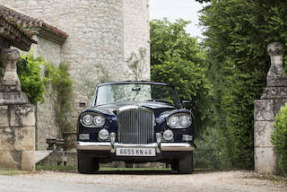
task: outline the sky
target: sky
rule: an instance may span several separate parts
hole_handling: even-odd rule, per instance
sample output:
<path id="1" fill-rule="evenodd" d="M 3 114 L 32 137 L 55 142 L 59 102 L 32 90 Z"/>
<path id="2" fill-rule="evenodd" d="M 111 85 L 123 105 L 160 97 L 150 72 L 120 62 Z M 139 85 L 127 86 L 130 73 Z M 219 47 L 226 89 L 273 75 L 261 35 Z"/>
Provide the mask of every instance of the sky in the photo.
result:
<path id="1" fill-rule="evenodd" d="M 203 5 L 199 3 L 194 0 L 149 0 L 150 8 L 150 20 L 155 19 L 161 19 L 165 17 L 170 21 L 173 22 L 180 18 L 190 21 L 192 23 L 187 26 L 186 31 L 192 35 L 190 36 L 197 37 L 202 37 L 201 33 L 203 28 L 199 26 L 199 15 L 201 15 L 197 12 L 202 9 Z"/>

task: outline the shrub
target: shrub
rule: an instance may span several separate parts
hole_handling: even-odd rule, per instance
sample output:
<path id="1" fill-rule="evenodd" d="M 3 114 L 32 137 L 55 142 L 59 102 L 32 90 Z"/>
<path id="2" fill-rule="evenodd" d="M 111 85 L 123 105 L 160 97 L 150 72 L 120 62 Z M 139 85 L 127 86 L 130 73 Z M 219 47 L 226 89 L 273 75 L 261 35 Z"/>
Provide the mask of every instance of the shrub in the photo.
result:
<path id="1" fill-rule="evenodd" d="M 38 102 L 43 103 L 44 101 L 44 97 L 43 95 L 45 91 L 45 87 L 43 81 L 41 77 L 41 66 L 45 64 L 45 62 L 42 57 L 40 57 L 34 58 L 32 54 L 28 53 L 27 55 L 21 55 L 20 61 L 17 64 L 17 71 L 23 92 L 25 92 L 28 97 L 29 101 L 33 104 L 35 104 Z"/>
<path id="2" fill-rule="evenodd" d="M 287 175 L 287 103 L 281 110 L 279 115 L 276 116 L 274 127 L 274 131 L 272 134 L 271 139 L 275 149 L 278 155 L 278 158 L 279 168 L 284 175 Z"/>

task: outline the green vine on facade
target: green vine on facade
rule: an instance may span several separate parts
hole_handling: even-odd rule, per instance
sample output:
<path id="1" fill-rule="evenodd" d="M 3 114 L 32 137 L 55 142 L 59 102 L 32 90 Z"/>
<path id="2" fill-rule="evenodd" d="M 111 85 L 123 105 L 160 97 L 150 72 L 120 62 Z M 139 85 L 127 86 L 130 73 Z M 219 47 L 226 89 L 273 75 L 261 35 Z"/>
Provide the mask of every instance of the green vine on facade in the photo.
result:
<path id="1" fill-rule="evenodd" d="M 139 47 L 138 53 L 134 52 L 133 51 L 127 60 L 127 65 L 133 76 L 135 81 L 138 81 L 143 80 L 144 68 L 146 61 L 145 59 L 146 55 L 146 49 L 142 47 L 140 49 Z"/>
<path id="2" fill-rule="evenodd" d="M 69 73 L 69 64 L 67 63 L 60 63 L 59 67 L 55 66 L 56 65 L 49 63 L 51 64 L 45 64 L 45 70 L 44 81 L 47 88 L 50 84 L 51 86 L 51 92 L 50 94 L 56 96 L 52 98 L 56 99 L 55 100 L 54 104 L 56 113 L 56 119 L 58 124 L 62 131 L 63 132 L 68 132 L 73 130 L 70 130 L 72 126 L 70 121 L 68 117 L 68 112 L 72 110 L 72 105 L 73 91 L 72 89 L 73 81 Z"/>

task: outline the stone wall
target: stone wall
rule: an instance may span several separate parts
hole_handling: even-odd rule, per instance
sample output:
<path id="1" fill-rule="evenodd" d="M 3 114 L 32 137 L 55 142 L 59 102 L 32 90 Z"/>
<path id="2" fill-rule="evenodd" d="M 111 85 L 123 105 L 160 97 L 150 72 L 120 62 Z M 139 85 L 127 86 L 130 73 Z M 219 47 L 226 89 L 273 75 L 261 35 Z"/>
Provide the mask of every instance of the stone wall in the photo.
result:
<path id="1" fill-rule="evenodd" d="M 61 49 L 61 61 L 67 61 L 71 66 L 70 73 L 75 80 L 74 89 L 74 107 L 75 109 L 71 117 L 75 129 L 78 114 L 82 109 L 78 104 L 85 102 L 90 103 L 92 95 L 97 84 L 102 81 L 112 81 L 127 80 L 132 78 L 125 61 L 131 52 L 137 52 L 141 47 L 146 49 L 146 59 L 144 74 L 145 79 L 149 78 L 149 43 L 148 0 L 81 0 L 73 1 L 51 0 L 0 0 L 4 5 L 23 13 L 43 20 L 49 24 L 54 26 L 66 32 L 69 36 Z"/>
<path id="2" fill-rule="evenodd" d="M 134 1 L 136 0 L 124 0 L 123 3 L 124 26 L 124 56 L 125 62 L 129 58 L 132 52 L 138 53 L 139 49 L 142 48 L 146 51 L 145 62 L 143 69 L 143 75 L 142 80 L 150 80 L 150 48 L 149 25 L 149 0 Z"/>
<path id="3" fill-rule="evenodd" d="M 17 105 L 18 104 L 2 105 L 0 102 L 0 166 L 5 167 L 16 169 L 29 170 L 35 170 L 34 159 L 34 151 L 35 139 L 34 141 L 35 133 L 35 115 L 34 106 L 29 104 L 25 104 Z"/>

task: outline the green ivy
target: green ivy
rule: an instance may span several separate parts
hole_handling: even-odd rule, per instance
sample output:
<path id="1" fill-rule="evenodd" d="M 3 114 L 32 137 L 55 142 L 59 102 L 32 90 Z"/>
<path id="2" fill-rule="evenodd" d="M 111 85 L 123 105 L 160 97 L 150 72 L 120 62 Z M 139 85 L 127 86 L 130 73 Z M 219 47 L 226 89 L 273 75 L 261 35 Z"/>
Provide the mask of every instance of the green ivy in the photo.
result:
<path id="1" fill-rule="evenodd" d="M 62 130 L 62 131 L 66 132 L 67 131 L 71 131 L 72 126 L 70 120 L 65 116 L 69 115 L 68 112 L 72 110 L 72 105 L 73 93 L 72 89 L 73 81 L 69 73 L 69 64 L 65 63 L 60 63 L 59 67 L 57 67 L 53 64 L 49 63 L 45 63 L 45 76 L 44 81 L 46 85 L 47 85 L 51 84 L 52 88 L 52 94 L 56 95 L 55 108 L 57 121 Z"/>
<path id="2" fill-rule="evenodd" d="M 282 108 L 279 115 L 276 116 L 274 127 L 274 132 L 272 133 L 271 140 L 278 155 L 278 158 L 279 168 L 283 174 L 287 175 L 287 104 Z"/>

